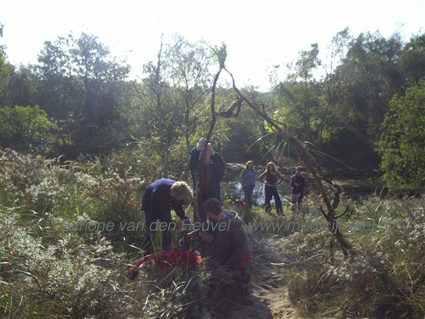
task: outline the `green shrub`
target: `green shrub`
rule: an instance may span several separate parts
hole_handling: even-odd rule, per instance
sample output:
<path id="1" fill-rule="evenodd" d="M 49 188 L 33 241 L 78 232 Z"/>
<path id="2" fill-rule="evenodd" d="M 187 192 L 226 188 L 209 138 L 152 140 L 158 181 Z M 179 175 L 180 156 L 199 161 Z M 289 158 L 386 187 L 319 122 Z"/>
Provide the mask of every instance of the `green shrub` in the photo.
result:
<path id="1" fill-rule="evenodd" d="M 408 189 L 418 191 L 425 190 L 425 118 L 423 115 L 425 112 L 425 81 L 423 78 L 419 83 L 407 88 L 404 96 L 395 95 L 390 102 L 390 109 L 383 123 L 383 132 L 381 140 L 379 143 L 379 152 L 382 156 L 381 169 L 385 172 L 384 176 L 390 187 L 397 189 Z"/>
<path id="2" fill-rule="evenodd" d="M 54 150 L 55 138 L 52 132 L 53 129 L 57 129 L 57 127 L 47 116 L 46 112 L 37 106 L 32 107 L 16 106 L 12 108 L 8 107 L 0 108 L 0 146 L 4 148 L 12 148 L 20 152 L 31 153 L 43 155 L 51 154 Z"/>

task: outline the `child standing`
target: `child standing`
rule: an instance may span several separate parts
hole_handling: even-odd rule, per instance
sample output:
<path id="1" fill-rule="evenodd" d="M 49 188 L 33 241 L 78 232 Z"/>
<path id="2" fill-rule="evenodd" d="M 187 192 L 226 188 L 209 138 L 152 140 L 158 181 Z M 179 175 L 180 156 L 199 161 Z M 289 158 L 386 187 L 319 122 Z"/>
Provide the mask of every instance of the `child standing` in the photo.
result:
<path id="1" fill-rule="evenodd" d="M 274 162 L 269 162 L 266 166 L 266 171 L 259 176 L 260 181 L 265 184 L 265 208 L 266 212 L 270 212 L 271 210 L 270 202 L 273 196 L 275 201 L 277 214 L 279 215 L 283 215 L 282 207 L 282 203 L 279 195 L 277 189 L 277 185 L 282 182 L 282 177 L 276 169 Z"/>
<path id="2" fill-rule="evenodd" d="M 255 173 L 253 170 L 254 166 L 254 162 L 250 160 L 246 163 L 246 167 L 242 171 L 240 177 L 241 182 L 243 187 L 245 196 L 244 201 L 244 202 L 248 204 L 251 209 L 252 205 L 252 196 L 255 185 Z"/>
<path id="3" fill-rule="evenodd" d="M 292 191 L 292 210 L 294 213 L 297 211 L 297 207 L 299 212 L 301 211 L 301 205 L 304 195 L 305 182 L 305 178 L 302 174 L 302 167 L 298 166 L 297 168 L 296 166 L 296 173 L 291 176 L 290 179 L 290 183 Z"/>

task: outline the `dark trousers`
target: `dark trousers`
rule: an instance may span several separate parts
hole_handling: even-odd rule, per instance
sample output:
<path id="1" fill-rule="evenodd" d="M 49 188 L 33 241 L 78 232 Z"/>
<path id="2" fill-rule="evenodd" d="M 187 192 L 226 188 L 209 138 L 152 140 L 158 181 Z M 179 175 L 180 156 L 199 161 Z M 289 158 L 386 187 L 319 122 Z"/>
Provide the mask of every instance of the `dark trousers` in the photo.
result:
<path id="1" fill-rule="evenodd" d="M 171 211 L 164 211 L 160 212 L 159 216 L 155 216 L 154 213 L 145 211 L 146 220 L 145 218 L 146 226 L 146 254 L 153 254 L 152 237 L 156 236 L 156 230 L 160 227 L 160 223 L 163 222 L 167 223 L 167 225 L 171 225 Z M 171 243 L 172 239 L 170 229 L 168 226 L 167 229 L 162 231 L 162 250 L 166 251 L 171 249 Z M 159 220 L 159 222 L 156 221 Z"/>
<path id="2" fill-rule="evenodd" d="M 276 187 L 265 185 L 265 209 L 266 211 L 270 211 L 271 209 L 270 202 L 272 198 L 273 196 L 275 201 L 276 207 L 276 211 L 282 211 L 282 203 Z"/>
<path id="3" fill-rule="evenodd" d="M 252 196 L 254 188 L 255 185 L 246 185 L 244 188 L 245 197 L 244 201 L 250 205 L 252 205 Z"/>
<path id="4" fill-rule="evenodd" d="M 301 205 L 301 204 L 303 200 L 304 195 L 302 191 L 301 193 L 292 193 L 292 203 L 295 204 Z"/>

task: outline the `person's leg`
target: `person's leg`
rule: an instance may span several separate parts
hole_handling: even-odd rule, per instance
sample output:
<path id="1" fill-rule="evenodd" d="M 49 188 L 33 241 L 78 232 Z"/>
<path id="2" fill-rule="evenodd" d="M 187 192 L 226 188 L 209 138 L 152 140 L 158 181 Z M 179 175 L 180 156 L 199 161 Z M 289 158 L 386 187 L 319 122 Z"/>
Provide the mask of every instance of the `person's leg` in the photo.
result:
<path id="1" fill-rule="evenodd" d="M 298 201 L 298 194 L 294 193 L 292 193 L 291 204 L 291 208 L 293 213 L 296 213 Z"/>
<path id="2" fill-rule="evenodd" d="M 298 207 L 298 211 L 301 212 L 302 207 L 302 203 L 304 195 L 305 194 L 301 193 L 299 194 L 298 195 L 298 202 L 297 200 Z"/>
<path id="3" fill-rule="evenodd" d="M 245 186 L 243 187 L 244 191 L 244 202 L 247 203 L 248 203 L 248 195 L 249 197 L 248 192 L 248 186 Z"/>
<path id="4" fill-rule="evenodd" d="M 160 219 L 160 222 L 163 223 L 165 222 L 167 225 L 166 229 L 162 231 L 162 247 L 163 251 L 170 250 L 171 248 L 172 237 L 170 229 L 171 219 L 171 211 L 169 210 L 165 210 L 167 211 L 162 211 Z"/>
<path id="5" fill-rule="evenodd" d="M 245 188 L 247 188 L 246 192 L 247 191 L 246 195 L 247 195 L 246 201 L 250 206 L 251 208 L 252 204 L 252 196 L 254 188 L 255 185 L 249 185 Z"/>
<path id="6" fill-rule="evenodd" d="M 270 212 L 271 209 L 270 204 L 271 199 L 272 195 L 272 188 L 274 188 L 267 185 L 265 185 L 265 210 L 266 212 Z"/>
<path id="7" fill-rule="evenodd" d="M 282 207 L 282 203 L 280 197 L 278 193 L 277 187 L 274 187 L 273 195 L 274 197 L 276 207 L 276 211 L 278 215 L 281 214 L 283 214 Z"/>
<path id="8" fill-rule="evenodd" d="M 251 276 L 249 268 L 249 263 L 248 263 L 240 265 L 236 265 L 232 267 L 231 268 L 234 273 L 233 277 L 235 281 L 236 285 L 236 287 L 239 291 L 239 293 L 243 296 L 249 295 L 251 292 Z"/>
<path id="9" fill-rule="evenodd" d="M 153 252 L 152 240 L 155 236 L 155 230 L 154 228 L 151 232 L 151 226 L 156 220 L 152 212 L 146 212 L 145 210 L 145 223 L 146 227 L 145 240 L 145 247 L 143 247 L 145 250 L 146 254 L 152 254 Z"/>

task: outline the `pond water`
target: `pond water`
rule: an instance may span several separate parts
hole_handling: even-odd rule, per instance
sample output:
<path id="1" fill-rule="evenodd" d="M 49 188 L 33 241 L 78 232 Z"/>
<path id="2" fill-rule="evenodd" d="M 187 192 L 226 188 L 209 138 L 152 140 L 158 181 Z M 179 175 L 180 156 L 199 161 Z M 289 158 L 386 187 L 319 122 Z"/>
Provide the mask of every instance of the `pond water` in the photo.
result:
<path id="1" fill-rule="evenodd" d="M 222 195 L 227 198 L 238 199 L 244 199 L 244 194 L 242 185 L 238 180 L 237 182 L 233 181 L 225 181 L 221 183 L 222 189 Z M 256 181 L 253 193 L 252 199 L 254 204 L 260 205 L 264 205 L 265 201 L 265 186 L 262 182 Z M 282 201 L 290 201 L 291 189 L 289 183 L 283 183 L 278 186 L 278 190 L 280 197 Z M 274 199 L 270 202 L 274 204 Z"/>
<path id="2" fill-rule="evenodd" d="M 366 174 L 361 174 L 357 173 L 356 175 L 339 174 L 332 176 L 333 180 L 344 188 L 343 196 L 347 197 L 354 200 L 361 200 L 368 199 L 371 195 L 384 196 L 388 191 L 382 179 L 376 176 L 369 176 Z M 225 180 L 221 182 L 222 192 L 223 198 L 244 199 L 244 194 L 242 184 L 241 184 L 237 175 L 232 176 L 229 174 Z M 290 175 L 288 174 L 283 174 L 283 181 L 278 187 L 278 191 L 282 201 L 286 201 L 290 202 L 291 194 L 291 188 L 289 183 Z M 255 186 L 253 194 L 253 203 L 259 205 L 264 205 L 265 199 L 265 191 L 264 184 L 257 180 Z M 312 179 L 306 176 L 306 194 L 308 194 L 312 191 L 318 192 L 318 190 Z M 327 183 L 323 183 L 326 187 Z"/>

